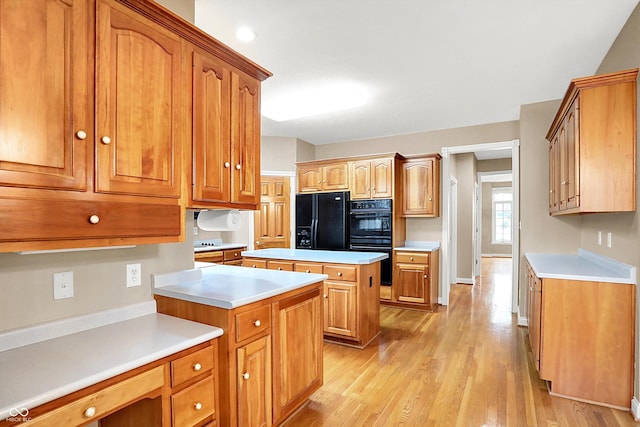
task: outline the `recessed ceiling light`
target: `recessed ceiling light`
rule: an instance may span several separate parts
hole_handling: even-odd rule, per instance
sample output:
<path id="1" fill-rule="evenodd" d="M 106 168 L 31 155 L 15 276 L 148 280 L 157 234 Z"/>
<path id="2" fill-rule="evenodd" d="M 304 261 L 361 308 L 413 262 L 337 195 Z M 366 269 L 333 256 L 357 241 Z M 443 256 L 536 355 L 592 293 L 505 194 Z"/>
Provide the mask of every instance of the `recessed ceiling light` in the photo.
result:
<path id="1" fill-rule="evenodd" d="M 239 40 L 244 42 L 248 42 L 252 41 L 255 37 L 256 35 L 254 31 L 247 27 L 239 27 L 236 32 L 236 36 Z"/>
<path id="2" fill-rule="evenodd" d="M 280 95 L 268 100 L 263 98 L 262 106 L 262 114 L 268 118 L 277 121 L 284 121 L 355 108 L 366 104 L 368 96 L 365 90 L 360 86 L 350 83 L 334 83 L 334 84 L 319 86 L 295 92 Z"/>

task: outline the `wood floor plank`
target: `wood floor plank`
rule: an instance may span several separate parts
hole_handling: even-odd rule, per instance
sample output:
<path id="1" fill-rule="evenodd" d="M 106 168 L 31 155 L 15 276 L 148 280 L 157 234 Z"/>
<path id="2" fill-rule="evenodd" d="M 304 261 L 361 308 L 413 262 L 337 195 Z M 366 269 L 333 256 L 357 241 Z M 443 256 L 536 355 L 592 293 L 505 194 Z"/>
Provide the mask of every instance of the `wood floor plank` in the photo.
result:
<path id="1" fill-rule="evenodd" d="M 375 427 L 396 426 L 410 427 L 487 426 L 640 427 L 633 419 L 630 413 L 549 395 L 545 382 L 540 380 L 534 366 L 526 328 L 520 327 L 511 311 L 511 260 L 507 258 L 483 258 L 481 276 L 475 285 L 452 285 L 449 305 L 430 313 L 385 306 L 381 307 L 381 336 L 364 351 L 329 343 L 324 343 L 324 386 L 311 397 L 308 404 L 286 422 L 285 426 Z"/>

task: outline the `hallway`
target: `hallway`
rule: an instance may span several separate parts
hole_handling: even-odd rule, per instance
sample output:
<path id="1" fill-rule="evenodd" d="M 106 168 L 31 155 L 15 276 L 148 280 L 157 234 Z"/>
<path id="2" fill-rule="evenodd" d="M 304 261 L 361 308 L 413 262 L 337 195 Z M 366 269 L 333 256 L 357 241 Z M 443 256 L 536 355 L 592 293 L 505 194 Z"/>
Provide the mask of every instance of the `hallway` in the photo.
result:
<path id="1" fill-rule="evenodd" d="M 309 403 L 287 422 L 285 426 L 421 426 L 570 426 L 637 426 L 630 413 L 556 397 L 549 396 L 544 382 L 539 379 L 532 363 L 526 328 L 516 326 L 516 318 L 511 313 L 511 258 L 483 258 L 481 280 L 475 285 L 453 285 L 451 289 L 451 305 L 440 308 L 434 314 L 382 306 L 381 311 L 382 334 L 377 342 L 362 350 L 324 343 L 324 386 L 312 396 Z"/>

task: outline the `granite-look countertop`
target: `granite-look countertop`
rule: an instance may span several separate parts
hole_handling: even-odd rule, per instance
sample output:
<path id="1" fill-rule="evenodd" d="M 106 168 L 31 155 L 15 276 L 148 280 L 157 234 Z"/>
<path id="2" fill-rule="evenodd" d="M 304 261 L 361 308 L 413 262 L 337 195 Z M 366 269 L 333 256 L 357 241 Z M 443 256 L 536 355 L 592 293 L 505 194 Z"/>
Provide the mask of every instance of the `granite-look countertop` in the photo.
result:
<path id="1" fill-rule="evenodd" d="M 268 249 L 243 251 L 241 256 L 246 257 L 288 260 L 295 261 L 303 261 L 323 263 L 356 264 L 371 264 L 382 260 L 388 258 L 388 254 L 381 252 L 336 251 L 300 249 L 272 248 Z"/>
<path id="2" fill-rule="evenodd" d="M 226 309 L 230 309 L 258 301 L 325 280 L 329 277 L 324 274 L 315 274 L 283 271 L 227 265 L 214 265 L 214 266 L 165 274 L 153 275 L 153 294 L 204 304 Z"/>
<path id="3" fill-rule="evenodd" d="M 535 273 L 537 277 L 586 281 L 593 281 L 628 284 L 636 284 L 636 267 L 581 249 L 577 255 L 563 254 L 531 253 L 526 253 L 525 256 Z"/>

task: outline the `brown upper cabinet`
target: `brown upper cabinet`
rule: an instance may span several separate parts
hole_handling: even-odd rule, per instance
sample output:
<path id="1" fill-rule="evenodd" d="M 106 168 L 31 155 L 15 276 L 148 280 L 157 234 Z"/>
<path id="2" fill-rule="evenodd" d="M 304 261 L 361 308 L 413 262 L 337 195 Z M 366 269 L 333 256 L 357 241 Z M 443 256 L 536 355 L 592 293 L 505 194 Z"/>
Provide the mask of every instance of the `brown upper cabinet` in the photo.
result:
<path id="1" fill-rule="evenodd" d="M 403 209 L 403 216 L 408 217 L 439 217 L 440 213 L 440 161 L 441 157 L 439 154 L 429 155 L 413 156 L 405 159 L 402 165 Z"/>
<path id="2" fill-rule="evenodd" d="M 341 191 L 349 189 L 349 164 L 345 161 L 339 161 L 330 163 L 312 162 L 298 165 L 298 192 L 302 193 L 309 192 L 332 191 Z"/>
<path id="3" fill-rule="evenodd" d="M 186 46 L 197 46 L 210 56 L 229 63 L 229 110 L 225 116 L 228 123 L 230 162 L 235 175 L 230 184 L 231 200 L 250 208 L 256 205 L 259 169 L 259 85 L 270 73 L 236 53 L 156 3 L 148 0 L 3 0 L 0 6 L 0 26 L 3 32 L 0 47 L 0 68 L 4 71 L 0 83 L 0 188 L 0 252 L 175 242 L 184 239 L 184 206 L 190 197 L 185 194 L 191 172 L 191 127 L 190 106 L 191 52 Z M 25 27 L 23 23 L 36 21 L 44 24 Z"/>
<path id="4" fill-rule="evenodd" d="M 546 137 L 549 142 L 549 211 L 551 215 L 586 213 L 636 211 L 636 90 L 638 69 L 619 72 L 572 80 Z"/>
<path id="5" fill-rule="evenodd" d="M 192 81 L 193 142 L 192 146 L 193 154 L 187 161 L 185 169 L 192 168 L 192 191 L 189 203 L 190 207 L 213 207 L 218 206 L 256 209 L 259 203 L 260 155 L 260 79 L 252 77 L 201 49 L 193 48 L 191 53 L 193 74 Z"/>
<path id="6" fill-rule="evenodd" d="M 354 161 L 350 163 L 351 187 L 351 199 L 361 199 L 392 198 L 394 195 L 394 158 L 380 158 L 378 159 Z"/>

